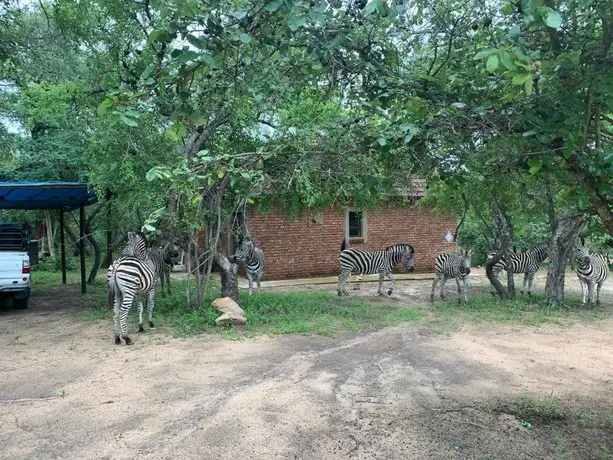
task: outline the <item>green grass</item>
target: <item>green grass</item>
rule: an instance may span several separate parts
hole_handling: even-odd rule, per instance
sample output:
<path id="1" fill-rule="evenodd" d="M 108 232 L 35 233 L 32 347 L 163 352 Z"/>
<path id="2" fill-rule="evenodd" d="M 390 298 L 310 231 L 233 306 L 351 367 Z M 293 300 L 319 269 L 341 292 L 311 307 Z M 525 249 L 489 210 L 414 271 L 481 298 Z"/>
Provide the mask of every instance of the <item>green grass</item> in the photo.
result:
<path id="1" fill-rule="evenodd" d="M 534 326 L 539 326 L 545 323 L 551 323 L 565 326 L 571 324 L 575 321 L 590 321 L 602 319 L 610 316 L 610 312 L 601 308 L 586 308 L 581 306 L 578 299 L 572 298 L 567 299 L 567 305 L 563 307 L 553 307 L 547 304 L 546 299 L 541 295 L 521 295 L 512 300 L 502 300 L 487 293 L 471 295 L 467 304 L 459 304 L 454 300 L 435 303 L 431 309 L 431 320 L 436 323 L 440 323 L 451 320 L 458 322 L 476 323 L 485 322 L 510 323 Z"/>
<path id="2" fill-rule="evenodd" d="M 401 322 L 417 322 L 421 317 L 421 312 L 417 309 L 390 304 L 371 304 L 358 299 L 340 298 L 334 293 L 316 292 L 265 293 L 248 296 L 245 292 L 241 292 L 240 304 L 246 315 L 248 325 L 240 327 L 217 328 L 214 321 L 221 314 L 210 307 L 210 303 L 220 295 L 218 289 L 214 288 L 201 308 L 189 308 L 186 302 L 186 281 L 173 281 L 173 295 L 164 297 L 156 294 L 156 304 L 154 314 L 154 321 L 158 327 L 169 328 L 174 335 L 180 337 L 187 337 L 204 333 L 217 333 L 229 338 L 247 337 L 262 334 L 274 335 L 296 333 L 315 335 L 332 336 L 342 332 L 375 330 L 383 327 Z M 107 306 L 106 285 L 97 283 L 91 289 L 95 300 L 94 304 L 79 315 L 79 319 L 85 321 L 111 320 L 112 313 Z M 129 317 L 129 330 L 133 331 L 137 329 L 137 308 L 133 305 Z M 49 277 L 50 284 L 54 277 Z M 144 314 L 146 324 L 146 310 Z"/>
<path id="3" fill-rule="evenodd" d="M 523 420 L 527 420 L 533 423 L 539 421 L 546 423 L 559 420 L 564 420 L 567 415 L 567 409 L 563 407 L 559 398 L 550 395 L 545 397 L 538 398 L 534 398 L 530 396 L 526 396 L 522 397 L 518 405 L 516 415 Z"/>
<path id="4" fill-rule="evenodd" d="M 240 329 L 230 328 L 226 333 L 233 335 L 242 335 L 269 334 L 273 335 L 295 333 L 331 336 L 344 331 L 359 331 L 372 330 L 401 321 L 417 321 L 420 315 L 417 310 L 409 308 L 399 308 L 393 305 L 374 305 L 358 300 L 340 298 L 332 293 L 310 292 L 293 292 L 289 293 L 264 293 L 251 296 L 241 294 L 241 306 L 245 312 L 248 324 Z M 161 320 L 170 325 L 177 335 L 186 336 L 207 332 L 217 331 L 213 321 L 220 315 L 209 306 L 211 301 L 218 296 L 215 291 L 205 302 L 205 307 L 198 309 L 186 309 L 182 304 L 184 300 L 183 293 L 173 295 L 173 298 L 162 299 L 158 302 Z"/>

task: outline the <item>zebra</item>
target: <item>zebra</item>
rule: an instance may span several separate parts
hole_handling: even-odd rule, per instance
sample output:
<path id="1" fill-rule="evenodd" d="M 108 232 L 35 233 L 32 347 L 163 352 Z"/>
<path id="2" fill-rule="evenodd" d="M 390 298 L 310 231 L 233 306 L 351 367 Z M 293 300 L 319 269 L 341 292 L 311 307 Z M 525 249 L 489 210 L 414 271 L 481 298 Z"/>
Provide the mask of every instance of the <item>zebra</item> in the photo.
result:
<path id="1" fill-rule="evenodd" d="M 386 275 L 390 280 L 391 286 L 386 294 L 391 295 L 395 287 L 395 283 L 392 273 L 392 268 L 403 261 L 408 272 L 414 271 L 414 260 L 413 262 L 414 249 L 412 245 L 408 244 L 398 244 L 392 245 L 381 251 L 365 251 L 353 248 L 346 248 L 346 240 L 344 239 L 341 246 L 341 251 L 339 257 L 341 271 L 338 277 L 338 296 L 344 295 L 348 295 L 345 286 L 346 281 L 353 271 L 357 269 L 360 275 L 365 275 L 379 273 L 378 295 L 383 295 L 382 288 L 383 279 Z"/>
<path id="2" fill-rule="evenodd" d="M 581 285 L 582 297 L 582 305 L 589 304 L 594 304 L 594 286 L 597 285 L 595 306 L 600 305 L 600 292 L 603 285 L 609 274 L 609 263 L 608 256 L 600 253 L 590 253 L 583 239 L 577 238 L 575 241 L 575 250 L 576 272 Z"/>
<path id="3" fill-rule="evenodd" d="M 509 256 L 511 263 L 511 270 L 513 274 L 524 273 L 524 277 L 521 292 L 522 294 L 526 288 L 528 284 L 528 295 L 531 295 L 531 290 L 533 279 L 541 264 L 548 256 L 548 243 L 541 243 L 523 252 L 510 252 Z M 498 279 L 499 273 L 503 270 L 507 270 L 507 265 L 505 259 L 501 258 L 493 267 L 493 276 Z M 491 292 L 494 296 L 496 294 L 492 285 Z M 493 257 L 494 253 L 490 253 L 488 258 Z"/>
<path id="4" fill-rule="evenodd" d="M 264 271 L 265 263 L 265 256 L 263 250 L 257 247 L 249 237 L 244 237 L 239 240 L 237 251 L 234 256 L 235 263 L 244 263 L 246 276 L 247 276 L 249 284 L 249 295 L 252 295 L 252 290 L 253 280 L 255 279 L 257 284 L 258 292 L 261 293 L 260 281 Z"/>
<path id="5" fill-rule="evenodd" d="M 154 273 L 154 284 L 159 278 L 162 286 L 162 296 L 164 296 L 164 277 L 166 277 L 168 292 L 170 295 L 170 273 L 172 269 L 172 265 L 176 262 L 179 254 L 177 246 L 168 242 L 163 249 L 145 249 L 145 258 L 153 265 Z M 149 297 L 147 301 L 148 311 L 148 320 L 150 328 L 155 329 L 155 325 L 153 322 L 154 301 Z M 139 332 L 144 332 L 143 323 L 143 313 L 144 307 L 142 302 L 139 298 L 138 306 L 139 326 Z M 107 275 L 107 279 L 109 286 L 116 270 L 119 259 L 110 266 Z M 129 243 L 123 251 L 124 256 L 133 252 Z"/>
<path id="6" fill-rule="evenodd" d="M 148 252 L 148 256 L 154 264 L 154 268 L 156 279 L 159 277 L 161 284 L 161 288 L 162 296 L 165 297 L 164 288 L 164 282 L 166 281 L 168 295 L 171 295 L 170 282 L 170 275 L 173 265 L 177 262 L 179 255 L 179 251 L 177 246 L 171 243 L 167 243 L 163 248 L 157 249 L 150 249 Z"/>
<path id="7" fill-rule="evenodd" d="M 444 253 L 439 254 L 435 260 L 435 278 L 432 285 L 430 300 L 434 300 L 435 289 L 439 281 L 441 282 L 441 292 L 440 297 L 444 301 L 444 287 L 447 280 L 453 278 L 456 280 L 458 291 L 458 301 L 460 304 L 463 292 L 464 303 L 467 303 L 466 283 L 468 275 L 471 273 L 470 267 L 471 259 L 471 253 L 467 250 L 463 250 L 460 255 Z M 460 282 L 464 285 L 462 290 Z"/>
<path id="8" fill-rule="evenodd" d="M 128 242 L 123 254 L 132 254 L 118 259 L 111 265 L 107 274 L 109 282 L 108 286 L 109 294 L 109 306 L 113 305 L 114 313 L 115 343 L 120 345 L 122 337 L 127 345 L 133 344 L 127 333 L 127 316 L 135 296 L 144 294 L 148 294 L 148 298 L 150 317 L 150 327 L 154 327 L 151 318 L 153 308 L 155 291 L 155 279 L 154 264 L 148 256 L 147 239 L 143 233 L 139 232 L 129 235 Z M 142 329 L 142 301 L 139 297 L 139 333 Z"/>

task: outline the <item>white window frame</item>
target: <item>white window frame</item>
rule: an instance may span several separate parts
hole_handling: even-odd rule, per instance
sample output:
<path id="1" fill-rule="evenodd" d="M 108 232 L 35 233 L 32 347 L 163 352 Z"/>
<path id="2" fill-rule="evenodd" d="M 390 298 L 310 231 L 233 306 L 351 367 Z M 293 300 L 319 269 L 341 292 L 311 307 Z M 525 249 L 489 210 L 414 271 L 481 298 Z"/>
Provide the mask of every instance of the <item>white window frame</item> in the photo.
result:
<path id="1" fill-rule="evenodd" d="M 360 209 L 347 209 L 345 212 L 345 233 L 346 241 L 350 242 L 351 241 L 359 241 L 366 242 L 367 238 L 367 227 L 368 229 L 367 220 L 367 214 L 366 210 Z M 351 212 L 362 212 L 362 236 L 356 237 L 349 237 L 349 216 Z"/>

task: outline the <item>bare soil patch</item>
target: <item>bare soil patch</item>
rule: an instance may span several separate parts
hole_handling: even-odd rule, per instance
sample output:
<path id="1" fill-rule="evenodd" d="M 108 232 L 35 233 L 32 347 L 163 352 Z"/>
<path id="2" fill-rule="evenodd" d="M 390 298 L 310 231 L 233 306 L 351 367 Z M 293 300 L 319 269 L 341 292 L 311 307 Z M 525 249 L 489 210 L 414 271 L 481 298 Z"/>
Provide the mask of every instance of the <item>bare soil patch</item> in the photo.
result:
<path id="1" fill-rule="evenodd" d="M 29 310 L 0 309 L 0 458 L 152 458 L 241 458 L 264 459 L 408 458 L 422 459 L 611 458 L 613 443 L 613 319 L 563 326 L 466 325 L 449 335 L 434 334 L 422 326 L 404 324 L 364 335 L 347 334 L 334 338 L 294 335 L 231 341 L 203 336 L 181 341 L 162 329 L 134 336 L 135 346 L 114 346 L 111 320 L 87 324 L 74 318 L 92 301 L 80 296 L 76 285 L 34 293 Z M 397 283 L 398 304 L 407 305 L 406 299 L 427 309 L 430 281 Z M 552 420 L 519 410 L 523 396 L 537 402 L 558 397 L 564 414 Z M 376 300 L 376 284 L 366 283 L 350 294 Z M 605 308 L 611 309 L 612 280 L 608 280 Z M 450 298 L 455 300 L 455 285 L 448 284 Z M 483 288 L 475 282 L 470 290 Z M 319 284 L 310 289 L 327 289 Z"/>

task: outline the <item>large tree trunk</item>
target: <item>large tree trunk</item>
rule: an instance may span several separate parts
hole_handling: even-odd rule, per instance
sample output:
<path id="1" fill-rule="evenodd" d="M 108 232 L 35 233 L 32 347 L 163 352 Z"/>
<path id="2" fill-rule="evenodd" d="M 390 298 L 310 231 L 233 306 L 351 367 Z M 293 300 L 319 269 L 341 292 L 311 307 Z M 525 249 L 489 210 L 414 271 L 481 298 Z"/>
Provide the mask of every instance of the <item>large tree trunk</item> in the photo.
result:
<path id="1" fill-rule="evenodd" d="M 588 218 L 584 214 L 579 216 L 561 217 L 555 219 L 555 227 L 549 249 L 549 253 L 550 265 L 548 271 L 545 290 L 547 299 L 549 304 L 559 306 L 564 304 L 564 287 L 566 262 L 573 245 L 575 239 Z"/>
<path id="2" fill-rule="evenodd" d="M 231 262 L 228 259 L 223 253 L 217 251 L 215 255 L 215 260 L 220 269 L 221 285 L 221 297 L 231 297 L 237 304 L 239 300 L 238 283 L 238 265 Z"/>
<path id="3" fill-rule="evenodd" d="M 508 256 L 508 248 L 513 236 L 513 230 L 510 219 L 503 206 L 496 202 L 493 208 L 493 213 L 494 227 L 496 231 L 500 245 L 496 253 L 486 264 L 486 274 L 490 282 L 494 287 L 500 297 L 504 299 L 509 298 L 513 299 L 515 296 L 515 291 L 513 279 L 513 274 L 507 271 L 507 289 L 494 277 L 493 270 L 494 265 L 501 259 Z M 509 265 L 507 259 L 507 266 Z"/>

